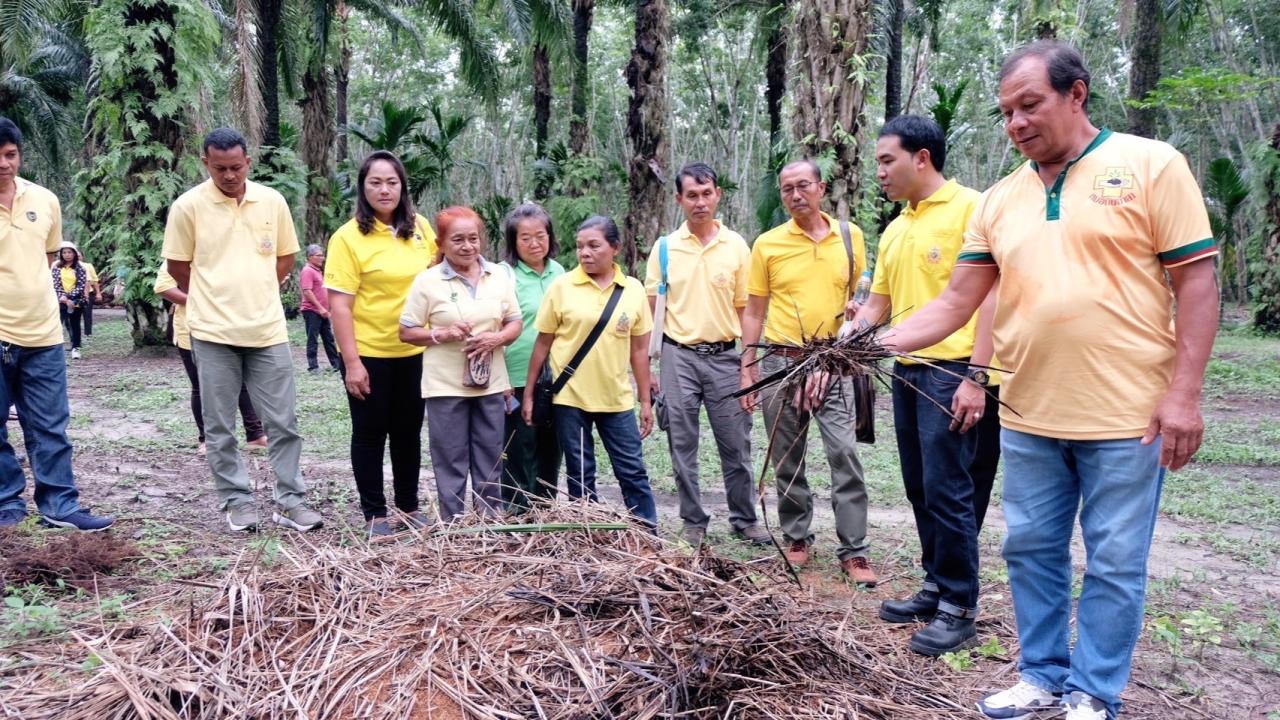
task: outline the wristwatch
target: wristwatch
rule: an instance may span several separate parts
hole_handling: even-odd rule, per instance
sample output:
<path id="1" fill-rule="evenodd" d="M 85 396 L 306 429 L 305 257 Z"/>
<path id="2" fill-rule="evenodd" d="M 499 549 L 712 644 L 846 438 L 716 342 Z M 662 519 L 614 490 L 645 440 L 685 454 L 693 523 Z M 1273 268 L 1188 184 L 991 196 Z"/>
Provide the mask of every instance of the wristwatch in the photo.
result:
<path id="1" fill-rule="evenodd" d="M 989 372 L 979 368 L 972 368 L 967 373 L 965 378 L 982 387 L 987 387 L 990 380 Z"/>

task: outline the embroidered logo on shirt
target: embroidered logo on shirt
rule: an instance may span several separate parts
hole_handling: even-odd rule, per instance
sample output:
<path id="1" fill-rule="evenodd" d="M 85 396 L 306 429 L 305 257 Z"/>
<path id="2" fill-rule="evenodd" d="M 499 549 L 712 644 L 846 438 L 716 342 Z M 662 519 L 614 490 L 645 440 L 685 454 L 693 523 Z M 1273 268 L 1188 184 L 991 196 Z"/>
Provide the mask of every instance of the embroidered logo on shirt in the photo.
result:
<path id="1" fill-rule="evenodd" d="M 1117 206 L 1122 205 L 1136 198 L 1136 194 L 1133 190 L 1135 183 L 1134 175 L 1125 167 L 1109 167 L 1104 174 L 1095 176 L 1094 191 L 1089 198 L 1097 204 L 1107 206 Z"/>
<path id="2" fill-rule="evenodd" d="M 941 262 L 942 258 L 940 248 L 935 246 L 927 253 L 926 259 L 928 263 L 935 265 Z"/>
<path id="3" fill-rule="evenodd" d="M 35 222 L 37 219 L 37 213 L 32 210 L 28 210 L 25 214 L 26 218 L 31 222 Z"/>
<path id="4" fill-rule="evenodd" d="M 615 333 L 621 335 L 628 334 L 632 324 L 632 321 L 624 310 L 619 317 L 615 326 Z"/>

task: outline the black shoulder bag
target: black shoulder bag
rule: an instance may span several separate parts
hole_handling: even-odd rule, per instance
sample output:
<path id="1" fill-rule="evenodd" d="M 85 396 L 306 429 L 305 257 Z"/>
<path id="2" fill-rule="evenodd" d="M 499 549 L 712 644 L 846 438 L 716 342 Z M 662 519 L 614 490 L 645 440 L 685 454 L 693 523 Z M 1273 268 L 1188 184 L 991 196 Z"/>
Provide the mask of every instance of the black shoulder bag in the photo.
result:
<path id="1" fill-rule="evenodd" d="M 855 409 L 855 431 L 856 441 L 865 444 L 873 444 L 875 440 L 875 419 L 874 415 L 875 399 L 875 391 L 872 378 L 868 375 L 862 374 L 852 377 Z M 841 220 L 840 229 L 847 255 L 849 271 L 848 285 L 850 298 L 852 297 L 854 285 L 857 281 L 855 274 L 856 269 L 848 221 Z"/>
<path id="2" fill-rule="evenodd" d="M 552 380 L 549 367 L 550 357 L 545 360 L 534 389 L 534 398 L 532 414 L 535 425 L 546 425 L 551 423 L 551 408 L 554 396 L 560 392 L 571 378 L 605 329 L 611 318 L 624 290 L 623 285 L 616 285 L 599 319 L 583 343 L 558 377 Z"/>

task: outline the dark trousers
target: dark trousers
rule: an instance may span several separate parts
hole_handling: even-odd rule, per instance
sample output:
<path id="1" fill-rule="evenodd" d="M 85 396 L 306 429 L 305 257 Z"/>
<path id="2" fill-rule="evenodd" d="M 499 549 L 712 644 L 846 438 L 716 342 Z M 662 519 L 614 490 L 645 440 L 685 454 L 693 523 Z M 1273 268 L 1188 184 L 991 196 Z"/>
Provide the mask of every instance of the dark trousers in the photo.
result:
<path id="1" fill-rule="evenodd" d="M 82 335 L 81 326 L 83 311 L 83 307 L 78 305 L 70 309 L 63 303 L 59 303 L 61 321 L 69 332 L 72 348 L 80 348 L 82 343 Z"/>
<path id="2" fill-rule="evenodd" d="M 608 412 L 591 412 L 564 405 L 553 405 L 553 415 L 561 446 L 564 450 L 568 492 L 574 498 L 587 497 L 596 502 L 594 440 L 591 433 L 594 426 L 608 455 L 628 510 L 650 528 L 657 529 L 656 505 L 643 460 L 641 440 L 634 411 Z"/>
<path id="3" fill-rule="evenodd" d="M 982 419 L 969 433 L 977 432 L 978 441 L 973 459 L 970 464 L 970 474 L 974 482 L 974 508 L 977 531 L 982 530 L 1001 455 L 1001 428 L 999 420 L 999 385 L 988 388 L 988 393 Z"/>
<path id="4" fill-rule="evenodd" d="M 978 447 L 980 432 L 975 428 L 963 434 L 950 430 L 951 418 L 943 408 L 949 408 L 962 379 L 929 365 L 905 365 L 898 363 L 892 388 L 896 436 L 906 495 L 912 506 L 921 545 L 921 563 L 925 573 L 925 589 L 936 590 L 940 595 L 940 610 L 964 617 L 976 613 L 978 594 L 978 532 L 975 508 L 975 483 L 970 469 Z M 940 367 L 962 376 L 967 366 L 957 362 L 939 362 Z"/>
<path id="5" fill-rule="evenodd" d="M 524 422 L 519 408 L 505 416 L 504 457 L 502 483 L 502 498 L 509 511 L 517 514 L 526 511 L 533 501 L 556 498 L 562 454 L 555 428 L 549 425 L 531 427 Z M 514 388 L 514 397 L 523 398 L 524 387 Z"/>
<path id="6" fill-rule="evenodd" d="M 83 306 L 83 334 L 86 336 L 92 336 L 93 332 L 93 318 L 94 296 L 90 295 L 86 300 Z"/>
<path id="7" fill-rule="evenodd" d="M 197 367 L 191 350 L 179 348 L 179 353 L 191 386 L 190 407 L 199 432 L 199 442 L 205 442 L 204 424 Z M 246 386 L 242 384 L 239 395 L 238 402 L 247 441 L 255 441 L 265 436 L 263 424 L 257 415 Z"/>
<path id="8" fill-rule="evenodd" d="M 437 488 L 440 520 L 447 522 L 466 512 L 467 484 L 470 479 L 473 510 L 478 514 L 496 518 L 502 510 L 501 473 L 500 465 L 504 432 L 505 398 L 501 392 L 478 396 L 437 396 L 426 400 L 429 447 Z"/>
<path id="9" fill-rule="evenodd" d="M 421 467 L 421 433 L 424 416 L 424 401 L 421 396 L 422 354 L 399 358 L 360 357 L 369 376 L 370 392 L 362 401 L 348 394 L 352 427 L 351 444 L 351 461 L 363 515 L 366 520 L 387 515 L 387 505 L 384 491 L 383 456 L 389 441 L 395 506 L 402 512 L 418 511 L 419 474 Z"/>
<path id="10" fill-rule="evenodd" d="M 342 364 L 341 357 L 337 349 L 329 320 L 312 311 L 302 310 L 305 325 L 307 338 L 306 345 L 306 354 L 308 370 L 318 370 L 318 340 L 323 341 L 326 358 L 333 369 L 341 372 Z"/>

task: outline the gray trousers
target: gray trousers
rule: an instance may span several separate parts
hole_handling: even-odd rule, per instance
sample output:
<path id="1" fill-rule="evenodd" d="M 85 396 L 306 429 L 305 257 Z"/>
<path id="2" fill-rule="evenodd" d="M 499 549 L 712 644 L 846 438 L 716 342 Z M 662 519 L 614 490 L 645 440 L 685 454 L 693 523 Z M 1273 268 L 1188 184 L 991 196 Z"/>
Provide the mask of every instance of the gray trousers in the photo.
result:
<path id="1" fill-rule="evenodd" d="M 241 384 L 245 386 L 267 433 L 269 459 L 276 477 L 274 500 L 283 509 L 290 509 L 304 502 L 305 487 L 300 470 L 302 440 L 297 430 L 293 360 L 288 342 L 266 347 L 238 347 L 192 338 L 192 350 L 196 361 L 207 449 L 207 456 L 222 510 L 234 505 L 254 502 L 249 475 L 237 447 L 235 423 Z"/>
<path id="2" fill-rule="evenodd" d="M 467 480 L 470 475 L 475 512 L 494 517 L 504 505 L 501 494 L 501 458 L 505 433 L 505 404 L 502 392 L 478 397 L 439 397 L 426 399 L 429 447 L 437 488 L 440 519 L 446 522 L 465 512 Z"/>
<path id="3" fill-rule="evenodd" d="M 706 528 L 710 518 L 701 505 L 698 470 L 699 424 L 700 409 L 704 404 L 719 454 L 731 526 L 739 530 L 757 523 L 755 507 L 757 499 L 753 482 L 750 454 L 751 415 L 743 411 L 738 400 L 732 394 L 740 388 L 740 356 L 736 351 L 703 356 L 690 349 L 663 343 L 661 359 L 661 381 L 670 425 L 667 434 L 679 497 L 680 515 L 685 525 Z"/>
<path id="4" fill-rule="evenodd" d="M 854 395 L 851 378 L 841 378 L 832 388 L 825 401 L 815 413 L 800 412 L 791 402 L 791 393 L 776 385 L 760 393 L 767 435 L 773 438 L 771 456 L 775 470 L 780 525 L 788 542 L 802 541 L 813 542 L 813 536 L 809 531 L 813 513 L 813 497 L 805 473 L 808 426 L 811 418 L 817 422 L 826 452 L 831 475 L 832 507 L 835 515 L 839 560 L 867 555 L 868 545 L 866 538 L 868 500 L 864 482 L 864 472 L 856 451 Z M 766 376 L 781 369 L 789 363 L 783 358 L 772 355 L 761 362 L 761 375 Z"/>

